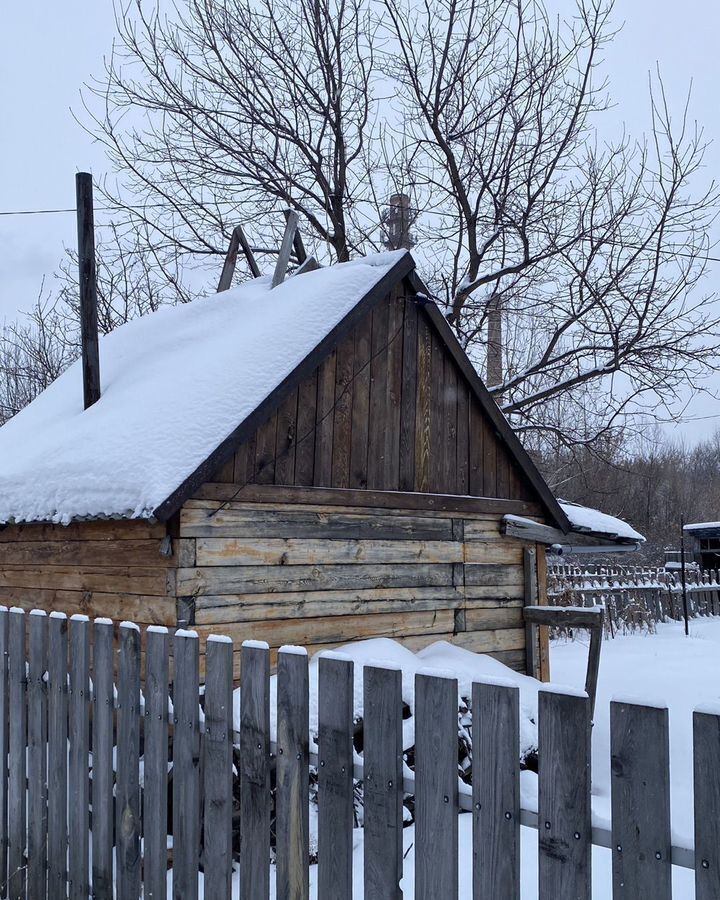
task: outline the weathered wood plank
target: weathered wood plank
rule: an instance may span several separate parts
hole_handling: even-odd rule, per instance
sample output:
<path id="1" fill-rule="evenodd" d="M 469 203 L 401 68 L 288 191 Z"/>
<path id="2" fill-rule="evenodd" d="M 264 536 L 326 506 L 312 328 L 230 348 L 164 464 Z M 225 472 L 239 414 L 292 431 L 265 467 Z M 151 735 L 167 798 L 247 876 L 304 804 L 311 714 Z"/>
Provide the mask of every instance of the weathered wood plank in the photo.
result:
<path id="1" fill-rule="evenodd" d="M 68 759 L 68 620 L 64 614 L 55 612 L 49 615 L 48 725 L 48 900 L 64 900 L 67 896 L 68 866 L 67 859 L 68 837 L 67 812 Z"/>
<path id="2" fill-rule="evenodd" d="M 316 412 L 318 388 L 318 379 L 316 371 L 298 387 L 297 439 L 294 482 L 300 485 L 309 485 L 314 483 L 315 448 L 316 432 Z"/>
<path id="3" fill-rule="evenodd" d="M 438 488 L 448 493 L 457 493 L 457 430 L 458 408 L 458 374 L 455 366 L 451 358 L 445 356 L 444 365 L 444 386 L 442 398 L 442 414 L 445 424 L 444 429 L 445 433 L 442 448 L 442 462 L 441 466 L 442 480 Z"/>
<path id="4" fill-rule="evenodd" d="M 26 888 L 26 770 L 27 711 L 26 700 L 26 615 L 18 609 L 11 609 L 9 613 L 9 647 L 8 678 L 9 708 L 12 712 L 9 725 L 8 846 L 8 895 L 11 900 L 24 900 Z"/>
<path id="5" fill-rule="evenodd" d="M 173 894 L 174 900 L 197 900 L 200 841 L 200 743 L 199 720 L 199 641 L 196 632 L 179 630 L 174 634 L 173 647 L 175 672 L 173 697 L 174 707 L 173 780 L 173 833 L 174 839 Z"/>
<path id="6" fill-rule="evenodd" d="M 403 347 L 399 444 L 399 473 L 398 486 L 401 491 L 413 491 L 415 486 L 416 395 L 417 387 L 417 344 L 418 314 L 416 304 L 410 300 L 404 300 L 405 312 L 403 334 Z"/>
<path id="7" fill-rule="evenodd" d="M 273 484 L 275 479 L 275 457 L 277 433 L 277 413 L 275 413 L 259 428 L 256 434 L 255 451 L 255 463 L 254 482 L 258 484 Z"/>
<path id="8" fill-rule="evenodd" d="M 539 900 L 556 900 L 561 897 L 591 900 L 591 812 L 590 745 L 591 725 L 589 701 L 585 696 L 573 696 L 541 691 L 539 697 L 539 775 L 538 779 L 539 863 Z"/>
<path id="9" fill-rule="evenodd" d="M 714 900 L 720 896 L 720 716 L 696 711 L 693 715 L 694 749 L 694 801 L 695 849 L 695 900 Z"/>
<path id="10" fill-rule="evenodd" d="M 395 490 L 399 488 L 400 476 L 400 443 L 403 347 L 404 298 L 399 297 L 395 291 L 389 298 L 388 329 L 387 369 L 384 434 L 382 483 L 386 490 Z"/>
<path id="11" fill-rule="evenodd" d="M 487 497 L 497 497 L 497 468 L 498 440 L 495 432 L 492 426 L 489 422 L 483 421 L 483 495 Z"/>
<path id="12" fill-rule="evenodd" d="M 476 653 L 494 653 L 508 651 L 525 651 L 525 630 L 520 628 L 503 628 L 494 630 L 481 630 L 456 633 L 453 638 L 453 643 Z"/>
<path id="13" fill-rule="evenodd" d="M 9 710 L 8 660 L 9 656 L 9 614 L 7 606 L 0 606 L 0 894 L 4 899 L 7 895 L 8 855 L 8 790 Z"/>
<path id="14" fill-rule="evenodd" d="M 368 449 L 370 422 L 370 366 L 372 335 L 372 316 L 365 316 L 354 328 L 354 372 L 350 475 L 350 488 L 366 488 L 368 481 Z"/>
<path id="15" fill-rule="evenodd" d="M 242 670 L 242 692 L 240 734 L 240 828 L 242 836 L 240 859 L 241 896 L 246 900 L 269 900 L 270 829 L 270 767 L 269 653 L 267 649 L 254 645 L 243 645 L 241 652 Z"/>
<path id="16" fill-rule="evenodd" d="M 352 430 L 354 351 L 354 337 L 351 333 L 340 345 L 337 353 L 335 383 L 335 406 L 333 424 L 332 474 L 330 483 L 337 487 L 348 488 L 350 484 L 350 477 Z"/>
<path id="17" fill-rule="evenodd" d="M 318 380 L 316 414 L 315 457 L 313 484 L 319 486 L 331 487 L 332 483 L 333 437 L 336 364 L 336 352 L 333 352 L 320 366 L 318 372 Z"/>
<path id="18" fill-rule="evenodd" d="M 309 808 L 308 803 L 309 779 L 309 682 L 307 654 L 281 651 L 278 655 L 277 690 L 277 740 L 276 845 L 277 873 L 276 892 L 277 900 L 309 900 Z"/>
<path id="19" fill-rule="evenodd" d="M 446 446 L 447 436 L 450 425 L 448 414 L 448 402 L 446 397 L 445 380 L 445 356 L 443 348 L 437 336 L 433 333 L 431 337 L 431 375 L 430 396 L 431 410 L 430 433 L 430 477 L 429 490 L 440 493 L 447 493 L 447 479 L 448 473 L 445 467 L 446 459 Z"/>
<path id="20" fill-rule="evenodd" d="M 25 565 L 36 567 L 41 565 L 66 567 L 71 566 L 115 566 L 140 567 L 156 565 L 171 565 L 171 558 L 160 556 L 161 540 L 123 540 L 117 541 L 97 540 L 58 540 L 50 542 L 30 541 L 6 542 L 0 546 L 0 563 L 3 567 L 7 565 Z"/>
<path id="21" fill-rule="evenodd" d="M 469 405 L 470 401 L 468 388 L 464 383 L 461 376 L 459 376 L 457 386 L 457 432 L 455 470 L 456 474 L 456 490 L 458 494 L 470 494 L 469 481 L 470 450 L 469 435 L 470 422 L 469 417 Z"/>
<path id="22" fill-rule="evenodd" d="M 523 547 L 515 542 L 491 540 L 469 540 L 465 546 L 465 560 L 467 564 L 500 564 L 506 566 L 514 566 L 519 568 L 523 563 Z"/>
<path id="23" fill-rule="evenodd" d="M 484 438 L 483 413 L 479 404 L 474 397 L 469 397 L 469 494 L 476 496 L 484 496 L 485 485 L 483 472 L 484 468 Z"/>
<path id="24" fill-rule="evenodd" d="M 370 367 L 370 388 L 369 411 L 370 419 L 368 449 L 368 473 L 367 486 L 372 489 L 383 490 L 387 488 L 384 478 L 385 470 L 385 439 L 386 429 L 390 427 L 388 412 L 388 346 L 390 338 L 389 329 L 389 303 L 383 302 L 375 307 L 372 312 L 372 353 Z"/>
<path id="25" fill-rule="evenodd" d="M 141 875 L 140 839 L 141 835 L 139 771 L 140 733 L 140 630 L 131 623 L 122 623 L 120 629 L 117 730 L 116 838 L 117 846 L 117 900 L 136 900 L 140 897 Z"/>
<path id="26" fill-rule="evenodd" d="M 142 595 L 149 595 L 154 598 L 167 596 L 168 592 L 168 578 L 166 569 L 156 568 L 100 567 L 92 566 L 79 568 L 74 566 L 11 566 L 3 564 L 0 570 L 0 588 L 24 587 L 37 590 L 48 589 L 89 592 L 100 591 L 120 596 L 132 593 Z"/>
<path id="27" fill-rule="evenodd" d="M 520 799 L 519 760 L 519 689 L 489 684 L 473 684 L 472 694 L 473 726 L 473 755 L 481 763 L 473 769 L 473 897 L 477 900 L 492 896 L 495 900 L 520 900 Z"/>
<path id="28" fill-rule="evenodd" d="M 458 701 L 456 680 L 418 674 L 415 680 L 416 755 L 415 760 L 416 786 L 416 842 L 415 865 L 416 900 L 458 900 L 458 824 L 457 719 Z"/>
<path id="29" fill-rule="evenodd" d="M 295 477 L 295 461 L 298 420 L 298 391 L 294 390 L 283 402 L 278 410 L 277 419 L 275 474 L 275 483 L 282 485 L 293 485 Z"/>
<path id="30" fill-rule="evenodd" d="M 147 900 L 167 900 L 168 772 L 168 730 L 169 638 L 167 628 L 150 626 L 146 634 L 145 679 L 144 762 L 145 767 L 143 832 L 144 844 L 144 889 Z"/>
<path id="31" fill-rule="evenodd" d="M 319 663 L 318 727 L 319 731 L 318 750 L 319 765 L 318 826 L 318 895 L 336 900 L 352 900 L 353 761 L 352 752 L 353 712 L 353 664 L 350 660 L 321 657 Z"/>
<path id="32" fill-rule="evenodd" d="M 613 877 L 613 898 L 650 896 L 655 900 L 670 900 L 672 892 L 670 809 L 668 710 L 612 701 L 610 718 L 611 732 L 611 770 Z"/>
<path id="33" fill-rule="evenodd" d="M 29 612 L 35 608 L 41 608 L 48 612 L 58 611 L 68 615 L 79 614 L 120 620 L 133 613 L 133 620 L 144 623 L 163 624 L 173 624 L 175 608 L 170 598 L 107 593 L 87 591 L 72 591 L 34 588 L 30 587 L 11 587 L 2 589 L 2 597 L 8 602 Z"/>
<path id="34" fill-rule="evenodd" d="M 364 897 L 368 900 L 400 900 L 402 893 L 400 886 L 402 875 L 402 761 L 402 679 L 400 670 L 365 667 L 364 672 L 364 834 Z"/>
<path id="35" fill-rule="evenodd" d="M 432 415 L 432 339 L 428 321 L 424 313 L 419 312 L 417 326 L 417 394 L 415 424 L 416 428 L 415 441 L 415 491 L 428 492 L 431 488 L 431 451 Z"/>
<path id="36" fill-rule="evenodd" d="M 93 541 L 152 540 L 162 540 L 166 534 L 166 527 L 164 523 L 151 522 L 147 520 L 109 520 L 103 521 L 74 522 L 65 525 L 41 523 L 6 525 L 0 532 L 0 544 L 35 541 L 40 542 Z M 0 550 L 0 560 L 4 560 L 3 550 Z"/>
<path id="37" fill-rule="evenodd" d="M 511 629 L 522 629 L 524 624 L 522 607 L 505 607 L 499 606 L 491 608 L 469 608 L 465 610 L 465 631 L 473 631 Z"/>
<path id="38" fill-rule="evenodd" d="M 203 742 L 204 762 L 204 888 L 207 896 L 221 900 L 231 900 L 232 852 L 233 758 L 232 754 L 233 702 L 233 645 L 222 638 L 211 638 L 207 641 L 205 683 L 205 732 Z"/>
<path id="39" fill-rule="evenodd" d="M 70 623 L 69 726 L 68 790 L 69 806 L 68 815 L 69 849 L 70 900 L 86 900 L 90 891 L 89 878 L 89 765 L 88 761 L 90 729 L 90 690 L 89 686 L 90 630 L 89 622 L 85 616 L 72 616 Z"/>
<path id="40" fill-rule="evenodd" d="M 48 625 L 46 613 L 36 609 L 29 617 L 29 664 L 27 693 L 28 705 L 28 742 L 27 763 L 28 785 L 28 874 L 27 885 L 29 896 L 41 898 L 46 897 L 47 885 L 47 697 L 45 679 L 47 660 Z"/>
<path id="41" fill-rule="evenodd" d="M 114 891 L 113 874 L 114 821 L 113 790 L 114 785 L 113 758 L 114 732 L 114 639 L 112 622 L 108 620 L 96 620 L 93 626 L 93 703 L 92 726 L 92 878 L 93 898 L 100 900 L 112 900 Z"/>
<path id="42" fill-rule="evenodd" d="M 465 584 L 472 586 L 489 586 L 498 587 L 506 585 L 524 585 L 524 575 L 522 567 L 502 564 L 466 564 L 465 569 Z"/>

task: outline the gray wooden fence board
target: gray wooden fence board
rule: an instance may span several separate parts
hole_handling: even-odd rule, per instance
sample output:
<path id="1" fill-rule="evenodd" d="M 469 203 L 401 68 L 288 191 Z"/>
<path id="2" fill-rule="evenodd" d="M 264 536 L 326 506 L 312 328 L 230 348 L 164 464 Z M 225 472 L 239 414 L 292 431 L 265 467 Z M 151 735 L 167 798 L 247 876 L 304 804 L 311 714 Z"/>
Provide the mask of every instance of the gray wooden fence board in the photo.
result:
<path id="1" fill-rule="evenodd" d="M 590 760 L 591 715 L 589 699 L 585 696 L 575 696 L 541 691 L 539 695 L 539 769 L 538 788 L 539 896 L 540 900 L 556 900 L 561 897 L 576 900 L 589 900 L 591 893 L 591 795 Z"/>
<path id="2" fill-rule="evenodd" d="M 9 868 L 8 883 L 10 900 L 24 900 L 26 885 L 26 863 L 25 856 L 26 834 L 26 676 L 25 649 L 25 613 L 18 609 L 11 609 L 9 615 L 9 707 L 12 712 L 9 724 L 9 834 L 8 861 Z"/>
<path id="3" fill-rule="evenodd" d="M 695 880 L 696 900 L 717 900 L 720 896 L 720 715 L 698 712 L 694 712 L 694 798 L 695 820 Z"/>
<path id="4" fill-rule="evenodd" d="M 104 620 L 94 622 L 93 669 L 92 768 L 92 883 L 94 900 L 113 900 L 113 857 L 114 819 L 113 796 L 114 694 L 114 638 L 112 621 Z"/>
<path id="5" fill-rule="evenodd" d="M 458 783 L 457 757 L 458 701 L 457 680 L 418 674 L 415 681 L 415 713 L 416 733 L 415 756 L 416 790 L 416 842 L 415 865 L 416 900 L 456 900 L 458 893 Z"/>
<path id="6" fill-rule="evenodd" d="M 198 893 L 198 880 L 200 833 L 200 768 L 199 697 L 199 641 L 195 632 L 177 631 L 174 637 L 174 659 L 175 671 L 173 700 L 174 704 L 173 781 L 173 893 L 175 900 L 196 900 Z"/>
<path id="7" fill-rule="evenodd" d="M 168 718 L 169 638 L 167 630 L 153 625 L 146 633 L 144 754 L 145 772 L 144 817 L 144 889 L 146 900 L 167 900 L 168 764 Z"/>
<path id="8" fill-rule="evenodd" d="M 281 651 L 278 656 L 277 691 L 277 749 L 276 839 L 277 877 L 276 890 L 277 900 L 309 900 L 309 805 L 309 680 L 307 655 Z"/>
<path id="9" fill-rule="evenodd" d="M 318 900 L 352 900 L 353 767 L 352 746 L 353 722 L 353 663 L 348 660 L 321 656 L 319 662 L 319 682 L 318 757 L 319 761 L 318 860 Z"/>
<path id="10" fill-rule="evenodd" d="M 269 651 L 263 647 L 244 644 L 241 653 L 240 792 L 241 862 L 241 897 L 245 900 L 265 900 L 269 897 L 270 785 L 269 759 L 270 749 L 269 704 Z"/>
<path id="11" fill-rule="evenodd" d="M 118 900 L 136 900 L 140 895 L 140 837 L 141 833 L 139 771 L 140 729 L 140 636 L 139 629 L 128 622 L 120 625 L 117 727 L 116 841 L 117 891 Z"/>
<path id="12" fill-rule="evenodd" d="M 0 605 L 0 896 L 5 897 L 7 889 L 8 820 L 8 745 L 9 712 L 8 695 L 8 656 L 9 652 L 8 637 L 8 608 Z"/>
<path id="13" fill-rule="evenodd" d="M 86 900 L 89 892 L 89 695 L 89 622 L 86 616 L 77 615 L 70 618 L 70 653 L 68 719 L 69 745 L 68 770 L 68 816 L 69 846 L 69 892 L 71 900 Z"/>
<path id="14" fill-rule="evenodd" d="M 220 900 L 230 900 L 232 871 L 232 777 L 233 759 L 232 754 L 233 702 L 233 646 L 231 642 L 209 638 L 206 647 L 204 764 L 204 851 L 205 895 Z"/>
<path id="15" fill-rule="evenodd" d="M 67 894 L 68 866 L 67 862 L 68 842 L 67 819 L 68 749 L 68 621 L 65 615 L 52 612 L 49 618 L 48 662 L 48 900 L 65 900 Z"/>
<path id="16" fill-rule="evenodd" d="M 473 733 L 473 892 L 475 900 L 491 897 L 495 900 L 520 900 L 520 801 L 519 778 L 519 692 L 517 688 L 488 684 L 474 684 L 472 694 Z"/>
<path id="17" fill-rule="evenodd" d="M 28 751 L 27 756 L 28 778 L 28 891 L 30 897 L 45 898 L 47 891 L 47 693 L 45 678 L 47 663 L 47 615 L 41 611 L 33 611 L 29 617 L 29 659 L 27 695 L 28 699 Z"/>
<path id="18" fill-rule="evenodd" d="M 668 710 L 614 701 L 611 705 L 611 788 L 613 863 L 613 898 L 651 897 L 655 900 L 671 900 L 671 852 Z"/>
<path id="19" fill-rule="evenodd" d="M 365 667 L 363 675 L 364 703 L 363 736 L 364 803 L 364 900 L 400 900 L 402 893 L 400 886 L 403 871 L 402 765 L 402 675 L 400 670 Z"/>

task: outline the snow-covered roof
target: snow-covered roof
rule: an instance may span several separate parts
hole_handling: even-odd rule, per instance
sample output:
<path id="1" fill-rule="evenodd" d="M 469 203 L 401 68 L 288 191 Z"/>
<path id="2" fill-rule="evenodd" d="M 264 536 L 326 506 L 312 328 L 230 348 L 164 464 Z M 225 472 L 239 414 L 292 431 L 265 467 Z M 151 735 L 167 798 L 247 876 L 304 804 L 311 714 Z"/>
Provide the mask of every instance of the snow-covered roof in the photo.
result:
<path id="1" fill-rule="evenodd" d="M 569 520 L 574 532 L 589 533 L 632 541 L 645 542 L 645 537 L 638 532 L 623 520 L 595 509 L 560 500 L 560 505 Z"/>
<path id="2" fill-rule="evenodd" d="M 693 531 L 700 531 L 705 530 L 720 529 L 720 522 L 714 522 L 692 523 L 684 525 L 684 530 L 692 532 Z"/>
<path id="3" fill-rule="evenodd" d="M 130 322 L 100 340 L 101 398 L 84 412 L 80 361 L 76 362 L 27 407 L 0 429 L 0 522 L 63 521 L 86 517 L 149 517 L 258 406 L 405 255 L 405 251 L 380 254 L 289 278 L 270 293 L 270 278 L 261 277 L 226 292 L 175 307 L 167 307 Z"/>

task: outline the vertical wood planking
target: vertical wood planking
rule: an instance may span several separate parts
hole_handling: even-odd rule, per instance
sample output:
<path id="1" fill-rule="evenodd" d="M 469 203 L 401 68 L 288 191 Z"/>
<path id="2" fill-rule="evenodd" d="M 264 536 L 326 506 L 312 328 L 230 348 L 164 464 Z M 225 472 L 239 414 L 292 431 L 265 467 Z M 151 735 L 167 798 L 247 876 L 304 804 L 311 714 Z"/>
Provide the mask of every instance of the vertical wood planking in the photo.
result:
<path id="1" fill-rule="evenodd" d="M 146 631 L 144 761 L 145 768 L 143 825 L 144 833 L 144 888 L 146 900 L 167 900 L 168 760 L 168 728 L 169 638 L 167 629 L 160 626 L 150 626 Z"/>
<path id="2" fill-rule="evenodd" d="M 93 763 L 92 794 L 92 882 L 94 900 L 113 900 L 113 826 L 114 818 L 113 795 L 114 693 L 113 673 L 114 667 L 114 642 L 112 620 L 96 619 L 94 623 L 93 660 L 93 684 L 92 759 Z"/>
<path id="3" fill-rule="evenodd" d="M 174 634 L 174 691 L 173 794 L 173 897 L 177 900 L 197 900 L 200 839 L 200 772 L 199 691 L 199 640 L 196 632 L 179 630 Z"/>
<path id="4" fill-rule="evenodd" d="M 86 900 L 90 891 L 89 880 L 89 743 L 90 726 L 89 679 L 89 621 L 86 616 L 75 615 L 70 618 L 69 735 L 68 788 L 69 807 L 68 812 L 69 851 L 69 883 L 71 900 Z"/>
<path id="5" fill-rule="evenodd" d="M 368 469 L 368 444 L 370 421 L 369 407 L 370 389 L 370 365 L 372 334 L 372 316 L 365 316 L 354 328 L 354 369 L 350 475 L 350 488 L 363 488 L 367 487 Z"/>
<path id="6" fill-rule="evenodd" d="M 400 670 L 364 667 L 364 719 L 363 724 L 364 770 L 364 900 L 400 900 L 402 893 L 400 886 L 402 871 L 402 681 Z"/>
<path id="7" fill-rule="evenodd" d="M 268 484 L 274 482 L 275 474 L 275 459 L 278 417 L 276 412 L 257 429 L 256 438 L 255 482 L 259 484 Z"/>
<path id="8" fill-rule="evenodd" d="M 209 636 L 206 646 L 205 708 L 205 732 L 203 740 L 204 758 L 204 888 L 206 896 L 219 900 L 231 900 L 232 850 L 233 758 L 232 754 L 233 702 L 233 645 L 230 640 Z"/>
<path id="9" fill-rule="evenodd" d="M 473 898 L 479 900 L 491 897 L 495 900 L 520 900 L 520 793 L 519 770 L 519 692 L 517 688 L 488 684 L 473 684 L 472 695 L 473 727 L 473 757 L 480 763 L 473 768 Z"/>
<path id="10" fill-rule="evenodd" d="M 482 426 L 483 430 L 483 495 L 487 497 L 497 497 L 497 452 L 498 440 L 493 426 L 485 419 Z"/>
<path id="11" fill-rule="evenodd" d="M 418 315 L 416 301 L 406 298 L 403 332 L 401 400 L 399 446 L 399 491 L 415 491 L 415 430 L 417 375 L 417 329 Z"/>
<path id="12" fill-rule="evenodd" d="M 277 769 L 276 820 L 277 900 L 309 900 L 309 872 L 308 868 L 309 850 L 309 682 L 307 653 L 287 652 L 281 648 L 278 658 L 277 687 Z"/>
<path id="13" fill-rule="evenodd" d="M 591 900 L 591 865 L 590 744 L 591 726 L 589 700 L 585 695 L 570 695 L 541 691 L 539 695 L 539 794 L 538 798 L 539 900 L 556 900 L 561 897 L 576 900 Z"/>
<path id="14" fill-rule="evenodd" d="M 478 402 L 472 395 L 469 400 L 469 494 L 475 496 L 483 496 L 484 489 L 483 466 L 484 468 L 483 414 Z"/>
<path id="15" fill-rule="evenodd" d="M 390 296 L 389 301 L 386 397 L 386 420 L 384 432 L 384 460 L 382 486 L 384 490 L 397 490 L 399 482 L 400 451 L 399 447 L 400 435 L 400 421 L 402 386 L 403 331 L 404 300 L 395 290 Z"/>
<path id="16" fill-rule="evenodd" d="M 536 549 L 532 547 L 523 547 L 523 556 L 524 600 L 524 606 L 531 606 L 537 604 L 537 564 Z M 525 625 L 525 650 L 526 658 L 525 673 L 531 677 L 538 677 L 538 652 L 539 646 L 538 633 L 539 627 L 527 621 Z"/>
<path id="17" fill-rule="evenodd" d="M 297 418 L 298 390 L 294 389 L 282 403 L 278 410 L 277 421 L 275 473 L 275 483 L 281 485 L 293 485 L 295 475 L 295 458 L 297 435 Z"/>
<path id="18" fill-rule="evenodd" d="M 445 470 L 446 448 L 448 421 L 446 416 L 444 348 L 434 331 L 431 336 L 431 384 L 430 388 L 431 402 L 430 441 L 430 491 L 436 493 L 443 493 L 446 474 Z"/>
<path id="19" fill-rule="evenodd" d="M 336 900 L 352 900 L 353 759 L 352 751 L 353 703 L 353 664 L 350 660 L 329 656 L 321 656 L 319 662 L 318 726 L 319 732 L 318 749 L 319 766 L 318 855 L 318 897 Z"/>
<path id="20" fill-rule="evenodd" d="M 47 617 L 44 611 L 34 610 L 29 615 L 29 664 L 27 693 L 28 703 L 28 751 L 27 755 L 28 793 L 28 892 L 30 897 L 44 898 L 47 894 L 47 694 L 45 679 L 47 663 Z"/>
<path id="21" fill-rule="evenodd" d="M 671 853 L 668 710 L 612 701 L 610 718 L 611 732 L 611 769 L 613 872 L 613 899 L 647 896 L 657 900 L 671 900 Z"/>
<path id="22" fill-rule="evenodd" d="M 693 716 L 694 744 L 694 801 L 695 823 L 695 900 L 716 900 L 720 895 L 720 715 L 696 711 Z"/>
<path id="23" fill-rule="evenodd" d="M 333 433 L 332 472 L 331 483 L 335 488 L 349 488 L 352 421 L 354 349 L 354 338 L 352 334 L 341 342 L 337 352 L 335 382 L 335 407 L 333 421 Z"/>
<path id="24" fill-rule="evenodd" d="M 0 896 L 7 897 L 8 825 L 8 761 L 9 739 L 8 665 L 9 649 L 8 619 L 9 615 L 7 607 L 0 605 Z"/>
<path id="25" fill-rule="evenodd" d="M 417 492 L 428 492 L 430 488 L 431 433 L 432 355 L 432 338 L 427 317 L 419 309 L 417 325 L 417 393 L 416 416 L 415 465 L 415 482 Z"/>
<path id="26" fill-rule="evenodd" d="M 415 681 L 416 758 L 415 763 L 416 789 L 416 843 L 415 866 L 416 900 L 456 900 L 458 893 L 458 795 L 457 742 L 458 709 L 457 680 L 418 674 Z"/>
<path id="27" fill-rule="evenodd" d="M 119 672 L 117 726 L 116 848 L 117 862 L 117 900 L 138 900 L 141 888 L 140 845 L 141 827 L 140 812 L 139 763 L 140 736 L 140 630 L 132 623 L 124 622 L 120 624 L 119 647 Z"/>
<path id="28" fill-rule="evenodd" d="M 317 399 L 318 377 L 316 370 L 309 378 L 302 382 L 298 390 L 297 433 L 297 439 L 295 462 L 295 474 L 294 479 L 296 484 L 307 485 L 314 485 L 315 445 L 316 433 L 315 426 Z"/>
<path id="29" fill-rule="evenodd" d="M 469 467 L 470 463 L 469 432 L 470 425 L 469 418 L 469 408 L 470 398 L 468 388 L 460 374 L 457 380 L 457 426 L 456 465 L 456 490 L 459 495 L 467 495 L 469 491 Z"/>
<path id="30" fill-rule="evenodd" d="M 442 411 L 444 436 L 442 452 L 442 478 L 439 488 L 445 493 L 457 493 L 457 427 L 458 405 L 458 381 L 457 372 L 454 361 L 446 355 L 444 361 Z"/>
<path id="31" fill-rule="evenodd" d="M 335 393 L 336 354 L 334 350 L 320 366 L 318 372 L 318 382 L 316 416 L 315 459 L 313 482 L 314 486 L 332 486 L 333 430 Z"/>
<path id="32" fill-rule="evenodd" d="M 389 304 L 385 300 L 372 309 L 372 352 L 370 366 L 368 468 L 367 488 L 381 490 L 384 486 L 385 458 L 385 432 L 388 425 L 388 398 L 387 394 L 388 380 Z"/>
<path id="33" fill-rule="evenodd" d="M 8 836 L 9 840 L 8 853 L 8 895 L 11 900 L 24 900 L 26 885 L 26 863 L 25 856 L 26 834 L 26 744 L 27 734 L 26 721 L 25 614 L 21 609 L 14 608 L 9 611 L 9 683 L 8 688 L 10 716 L 9 733 Z"/>
<path id="34" fill-rule="evenodd" d="M 49 616 L 48 713 L 48 900 L 64 900 L 67 896 L 68 869 L 67 864 L 68 838 L 67 819 L 68 751 L 68 621 L 65 614 L 54 612 Z"/>
<path id="35" fill-rule="evenodd" d="M 269 687 L 269 649 L 251 642 L 242 645 L 241 657 L 240 812 L 241 847 L 240 872 L 241 887 L 240 894 L 243 900 L 269 900 L 270 830 L 270 772 L 269 765 L 270 743 Z"/>

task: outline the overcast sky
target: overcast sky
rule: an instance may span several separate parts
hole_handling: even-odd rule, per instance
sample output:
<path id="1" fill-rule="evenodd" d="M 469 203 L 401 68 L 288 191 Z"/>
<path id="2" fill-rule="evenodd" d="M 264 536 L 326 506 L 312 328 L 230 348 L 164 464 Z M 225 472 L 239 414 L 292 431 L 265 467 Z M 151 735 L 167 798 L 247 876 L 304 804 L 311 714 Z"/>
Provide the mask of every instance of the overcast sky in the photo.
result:
<path id="1" fill-rule="evenodd" d="M 102 71 L 102 59 L 111 47 L 114 31 L 112 0 L 28 0 L 4 7 L 0 47 L 0 211 L 73 207 L 75 171 L 90 170 L 98 177 L 106 170 L 102 152 L 74 121 L 71 111 L 80 108 L 79 92 L 83 83 Z M 671 99 L 678 110 L 692 78 L 693 86 L 692 114 L 704 125 L 707 138 L 715 142 L 707 155 L 708 177 L 720 172 L 720 107 L 717 100 L 720 66 L 717 40 L 720 33 L 720 3 L 716 0 L 616 0 L 615 21 L 626 24 L 606 54 L 606 71 L 611 80 L 611 94 L 617 106 L 607 127 L 626 125 L 629 132 L 637 134 L 648 128 L 648 73 L 659 62 Z M 0 216 L 0 322 L 33 305 L 44 277 L 51 280 L 65 247 L 75 245 L 74 214 Z M 720 402 L 703 399 L 692 404 L 692 413 L 704 417 L 683 429 L 692 440 L 720 426 Z M 720 264 L 716 264 L 706 288 L 720 288 Z"/>

